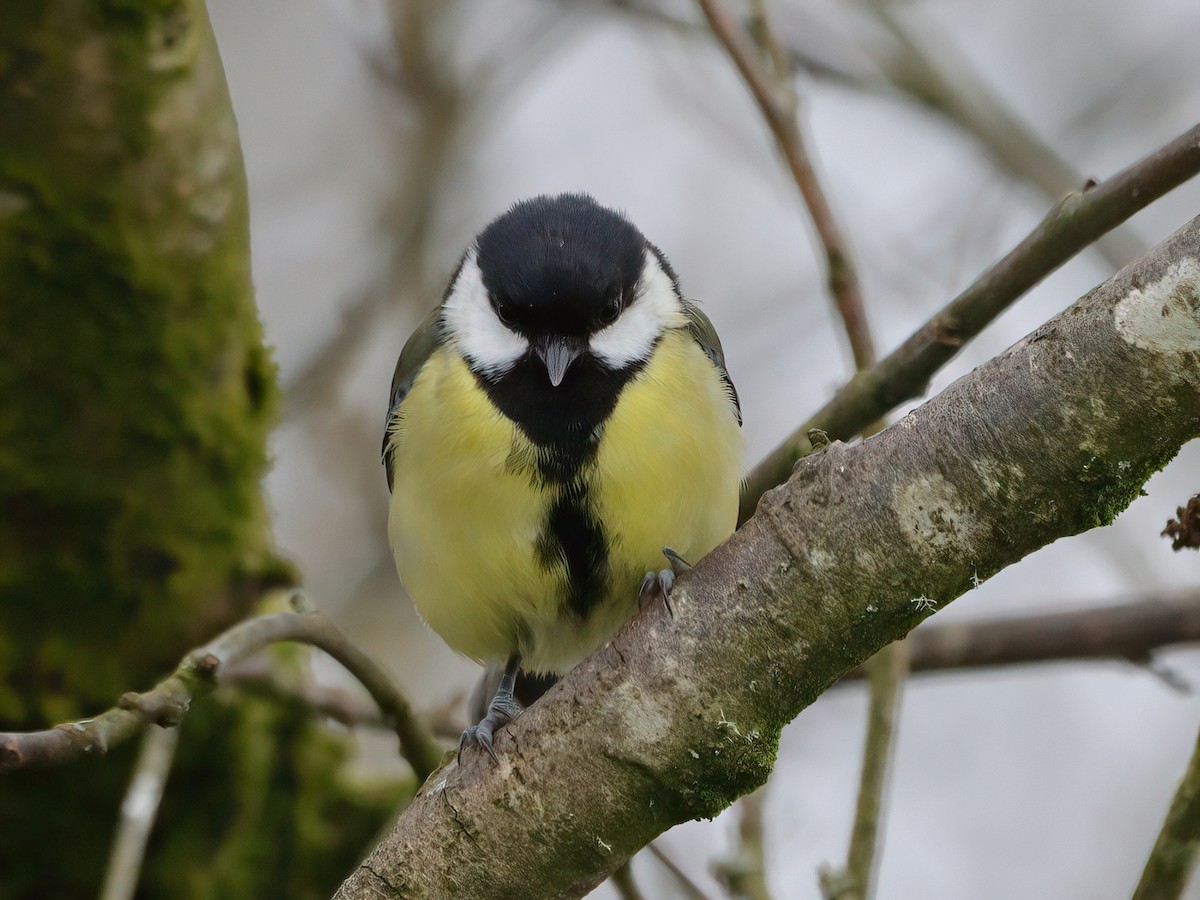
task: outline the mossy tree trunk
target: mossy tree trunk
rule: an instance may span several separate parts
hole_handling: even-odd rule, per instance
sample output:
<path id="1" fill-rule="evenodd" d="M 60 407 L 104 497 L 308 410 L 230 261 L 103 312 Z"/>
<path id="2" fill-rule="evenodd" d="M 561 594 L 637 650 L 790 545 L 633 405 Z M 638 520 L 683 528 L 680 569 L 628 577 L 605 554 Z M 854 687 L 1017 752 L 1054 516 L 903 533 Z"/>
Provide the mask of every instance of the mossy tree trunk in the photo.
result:
<path id="1" fill-rule="evenodd" d="M 0 731 L 38 728 L 108 708 L 123 691 L 145 688 L 175 665 L 186 650 L 246 613 L 265 588 L 289 581 L 291 569 L 273 554 L 260 489 L 277 395 L 254 304 L 249 267 L 247 200 L 241 154 L 222 70 L 203 3 L 151 0 L 10 0 L 0 6 Z M 210 703 L 194 711 L 185 723 L 179 762 L 152 848 L 144 896 L 320 896 L 377 826 L 381 809 L 350 816 L 331 779 L 341 746 L 310 724 L 304 712 L 263 702 Z M 96 895 L 133 753 L 128 751 L 51 772 L 21 772 L 0 780 L 0 898 Z"/>

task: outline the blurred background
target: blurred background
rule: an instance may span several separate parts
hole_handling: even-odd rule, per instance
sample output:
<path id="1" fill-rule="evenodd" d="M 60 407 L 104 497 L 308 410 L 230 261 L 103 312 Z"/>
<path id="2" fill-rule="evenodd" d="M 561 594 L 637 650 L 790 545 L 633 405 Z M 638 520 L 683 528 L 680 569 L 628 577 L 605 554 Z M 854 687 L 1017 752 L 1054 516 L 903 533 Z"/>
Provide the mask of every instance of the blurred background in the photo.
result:
<path id="1" fill-rule="evenodd" d="M 397 581 L 386 544 L 387 489 L 378 456 L 392 365 L 409 331 L 435 303 L 466 242 L 517 198 L 580 189 L 627 213 L 676 265 L 686 293 L 701 300 L 720 332 L 742 403 L 751 465 L 820 405 L 853 370 L 847 344 L 831 304 L 808 216 L 748 93 L 690 3 L 657 0 L 209 0 L 242 137 L 250 185 L 254 271 L 260 309 L 287 396 L 268 486 L 278 543 L 300 566 L 311 598 L 392 671 L 419 708 L 442 711 L 468 690 L 480 672 L 421 625 Z M 854 251 L 878 348 L 885 354 L 1035 225 L 1054 200 L 1089 176 L 1104 178 L 1196 123 L 1200 106 L 1200 6 L 1190 0 L 1013 0 L 999 5 L 957 0 L 774 0 L 767 7 L 778 36 L 794 54 L 803 121 L 822 181 Z M 906 687 L 878 878 L 877 898 L 1101 898 L 1129 895 L 1195 740 L 1200 701 L 1144 666 L 1066 663 L 1022 669 L 915 677 Z M 1200 447 L 1193 443 L 1113 526 L 1052 545 L 961 598 L 936 621 L 1116 602 L 1200 580 L 1197 554 L 1173 553 L 1158 531 L 1200 484 Z M 866 710 L 865 689 L 835 687 L 787 728 L 763 806 L 769 882 L 776 898 L 816 898 L 818 866 L 843 862 L 852 817 Z M 1200 211 L 1200 184 L 1173 192 L 1054 275 L 994 324 L 934 381 L 934 392 L 1009 345 Z M 712 868 L 736 846 L 736 813 L 669 831 L 658 843 L 697 884 L 719 897 Z M 645 853 L 632 866 L 648 897 L 676 897 L 679 883 Z M 1200 685 L 1200 652 L 1176 650 L 1154 661 L 1186 684 Z M 363 767 L 388 772 L 394 740 L 363 730 Z"/>

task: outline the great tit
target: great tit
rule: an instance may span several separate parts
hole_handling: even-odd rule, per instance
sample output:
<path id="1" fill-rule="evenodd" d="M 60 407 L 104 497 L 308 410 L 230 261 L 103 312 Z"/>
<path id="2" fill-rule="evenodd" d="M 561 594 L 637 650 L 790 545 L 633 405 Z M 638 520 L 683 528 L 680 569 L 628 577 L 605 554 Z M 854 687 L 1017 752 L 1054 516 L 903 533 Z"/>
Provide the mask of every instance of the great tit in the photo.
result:
<path id="1" fill-rule="evenodd" d="M 395 565 L 422 618 L 455 650 L 483 664 L 504 667 L 498 690 L 481 722 L 465 731 L 459 747 L 483 746 L 494 758 L 493 733 L 522 710 L 512 695 L 517 672 L 562 674 L 606 642 L 638 609 L 639 584 L 651 582 L 665 546 L 694 561 L 723 541 L 735 528 L 742 468 L 741 411 L 717 335 L 707 316 L 682 294 L 668 259 L 627 218 L 580 193 L 522 200 L 489 224 L 465 252 L 439 304 L 406 343 L 395 368 L 382 450 L 391 497 L 388 525 Z"/>

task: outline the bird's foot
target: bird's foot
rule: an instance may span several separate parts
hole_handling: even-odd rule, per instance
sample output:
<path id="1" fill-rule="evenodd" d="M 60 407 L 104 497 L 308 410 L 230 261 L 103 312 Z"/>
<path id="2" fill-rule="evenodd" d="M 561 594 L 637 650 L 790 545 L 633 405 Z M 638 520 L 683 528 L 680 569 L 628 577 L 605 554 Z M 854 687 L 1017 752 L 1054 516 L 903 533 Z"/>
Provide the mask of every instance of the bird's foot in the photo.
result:
<path id="1" fill-rule="evenodd" d="M 465 729 L 461 735 L 458 750 L 458 760 L 460 765 L 464 749 L 471 747 L 480 747 L 487 751 L 494 761 L 499 762 L 493 743 L 494 736 L 497 731 L 520 715 L 523 710 L 522 706 L 511 696 L 503 696 L 497 695 L 492 701 L 484 718 L 478 723 Z"/>
<path id="2" fill-rule="evenodd" d="M 641 584 L 638 595 L 639 605 L 642 610 L 646 609 L 656 597 L 660 597 L 668 614 L 673 616 L 673 609 L 670 602 L 670 593 L 677 577 L 690 570 L 692 566 L 670 547 L 664 547 L 662 552 L 670 564 L 670 568 L 657 571 L 648 571 Z"/>

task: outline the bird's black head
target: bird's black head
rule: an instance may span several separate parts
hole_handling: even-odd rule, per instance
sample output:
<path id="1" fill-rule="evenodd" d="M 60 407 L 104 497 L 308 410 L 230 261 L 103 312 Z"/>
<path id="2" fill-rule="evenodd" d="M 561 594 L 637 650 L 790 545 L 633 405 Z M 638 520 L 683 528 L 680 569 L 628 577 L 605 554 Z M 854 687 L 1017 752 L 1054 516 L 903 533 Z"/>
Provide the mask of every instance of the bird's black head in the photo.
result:
<path id="1" fill-rule="evenodd" d="M 673 273 L 663 256 L 626 218 L 579 193 L 523 200 L 487 226 L 469 249 L 447 290 L 440 312 L 441 335 L 459 352 L 497 409 L 520 427 L 538 447 L 554 449 L 540 464 L 543 476 L 554 482 L 576 471 L 594 447 L 598 427 L 613 410 L 622 388 L 646 365 L 664 332 L 686 326 L 686 308 Z"/>
<path id="2" fill-rule="evenodd" d="M 581 341 L 614 322 L 631 300 L 641 275 L 648 243 L 639 230 L 620 214 L 602 206 L 586 194 L 563 194 L 555 196 L 544 195 L 520 202 L 489 224 L 477 239 L 479 270 L 493 308 L 505 326 L 533 341 L 548 335 Z"/>

